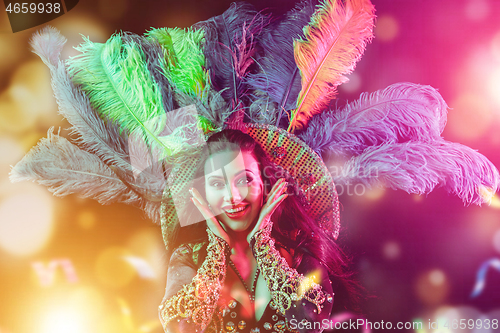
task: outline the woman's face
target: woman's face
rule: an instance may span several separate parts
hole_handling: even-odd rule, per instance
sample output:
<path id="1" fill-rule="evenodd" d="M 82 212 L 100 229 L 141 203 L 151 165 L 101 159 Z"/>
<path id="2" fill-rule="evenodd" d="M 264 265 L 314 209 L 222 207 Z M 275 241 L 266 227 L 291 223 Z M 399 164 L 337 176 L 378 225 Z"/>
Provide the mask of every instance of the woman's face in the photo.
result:
<path id="1" fill-rule="evenodd" d="M 263 182 L 260 173 L 259 163 L 250 152 L 232 151 L 228 150 L 219 152 L 210 156 L 205 164 L 205 189 L 207 202 L 210 206 L 212 211 L 225 226 L 235 231 L 244 231 L 248 229 L 256 223 L 260 213 L 263 203 Z"/>

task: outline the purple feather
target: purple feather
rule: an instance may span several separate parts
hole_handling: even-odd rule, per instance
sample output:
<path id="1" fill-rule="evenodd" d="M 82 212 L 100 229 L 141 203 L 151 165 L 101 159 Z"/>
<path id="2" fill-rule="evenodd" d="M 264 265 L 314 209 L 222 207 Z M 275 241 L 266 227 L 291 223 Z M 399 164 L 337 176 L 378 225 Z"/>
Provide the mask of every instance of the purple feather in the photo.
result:
<path id="1" fill-rule="evenodd" d="M 456 195 L 466 203 L 479 204 L 490 201 L 486 193 L 492 194 L 500 188 L 500 175 L 495 166 L 485 156 L 470 148 L 460 144 L 440 140 L 432 142 L 413 142 L 386 144 L 367 148 L 363 153 L 349 160 L 344 166 L 339 175 L 333 175 L 334 181 L 338 186 L 350 183 L 362 183 L 368 186 L 379 184 L 395 189 L 401 189 L 409 193 L 429 193 L 437 186 L 443 186 L 447 191 Z"/>
<path id="2" fill-rule="evenodd" d="M 363 93 L 359 99 L 346 105 L 342 110 L 326 112 L 314 116 L 306 130 L 298 136 L 318 153 L 327 152 L 335 154 L 358 154 L 368 147 L 388 143 L 415 141 L 429 142 L 440 139 L 446 122 L 447 105 L 437 90 L 431 87 L 409 83 L 398 83 L 370 94 Z"/>
<path id="3" fill-rule="evenodd" d="M 294 40 L 304 38 L 303 27 L 309 24 L 311 16 L 316 11 L 312 0 L 307 0 L 302 2 L 284 16 L 281 20 L 273 22 L 268 26 L 264 28 L 262 35 L 259 40 L 259 46 L 263 49 L 256 57 L 256 61 L 258 65 L 259 72 L 249 76 L 249 84 L 255 89 L 267 92 L 274 102 L 278 103 L 278 110 L 282 106 L 286 111 L 297 107 L 296 102 L 301 88 L 301 76 L 295 61 L 293 44 Z"/>
<path id="4" fill-rule="evenodd" d="M 205 21 L 193 25 L 193 28 L 198 29 L 202 28 L 205 32 L 205 39 L 204 52 L 206 59 L 207 68 L 210 72 L 211 82 L 214 88 L 219 91 L 222 91 L 222 95 L 226 101 L 233 101 L 235 107 L 240 100 L 244 99 L 248 89 L 245 79 L 246 74 L 251 68 L 249 61 L 253 61 L 251 57 L 254 51 L 255 41 L 268 20 L 265 16 L 257 12 L 251 4 L 241 2 L 239 3 L 234 3 L 222 14 Z"/>

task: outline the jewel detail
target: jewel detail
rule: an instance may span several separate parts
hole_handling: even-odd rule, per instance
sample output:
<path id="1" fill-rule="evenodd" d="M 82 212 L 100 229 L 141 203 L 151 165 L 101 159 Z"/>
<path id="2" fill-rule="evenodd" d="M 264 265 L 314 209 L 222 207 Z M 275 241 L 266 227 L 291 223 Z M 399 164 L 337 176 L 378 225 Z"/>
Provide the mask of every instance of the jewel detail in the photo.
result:
<path id="1" fill-rule="evenodd" d="M 228 321 L 230 322 L 227 322 L 226 327 L 226 331 L 231 332 L 233 332 L 235 329 L 235 325 L 232 321 Z"/>
<path id="2" fill-rule="evenodd" d="M 274 329 L 280 331 L 284 330 L 285 326 L 285 322 L 282 320 L 278 321 L 274 326 Z"/>

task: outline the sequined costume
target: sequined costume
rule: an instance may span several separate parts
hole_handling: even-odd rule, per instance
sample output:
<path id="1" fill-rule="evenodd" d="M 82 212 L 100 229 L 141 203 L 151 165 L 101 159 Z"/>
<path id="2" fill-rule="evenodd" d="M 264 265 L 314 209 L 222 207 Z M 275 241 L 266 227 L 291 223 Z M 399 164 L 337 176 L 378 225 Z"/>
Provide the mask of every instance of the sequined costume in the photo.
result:
<path id="1" fill-rule="evenodd" d="M 297 269 L 291 268 L 275 246 L 274 241 L 270 236 L 270 228 L 265 228 L 256 234 L 252 246 L 253 252 L 272 297 L 259 320 L 242 316 L 243 305 L 234 299 L 220 299 L 218 293 L 225 278 L 229 252 L 226 243 L 209 232 L 209 243 L 206 249 L 207 253 L 199 268 L 195 271 L 197 254 L 192 245 L 184 245 L 175 250 L 171 258 L 167 278 L 167 288 L 164 300 L 160 306 L 160 317 L 165 331 L 170 333 L 205 332 L 217 333 L 234 332 L 244 333 L 271 332 L 297 332 L 292 324 L 305 320 L 312 322 L 320 322 L 329 317 L 333 306 L 333 289 L 326 270 L 316 259 L 306 255 Z M 304 276 L 314 271 L 320 283 L 316 284 Z M 321 329 L 306 332 L 322 332 Z M 204 310 L 194 310 L 198 306 Z"/>

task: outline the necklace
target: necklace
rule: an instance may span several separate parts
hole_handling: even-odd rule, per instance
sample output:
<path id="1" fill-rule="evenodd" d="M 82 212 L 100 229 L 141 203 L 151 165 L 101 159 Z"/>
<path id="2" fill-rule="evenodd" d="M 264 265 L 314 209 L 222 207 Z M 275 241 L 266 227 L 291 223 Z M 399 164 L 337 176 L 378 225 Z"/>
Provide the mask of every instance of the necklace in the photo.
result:
<path id="1" fill-rule="evenodd" d="M 230 258 L 229 260 L 229 264 L 238 277 L 242 283 L 246 291 L 248 292 L 249 296 L 251 302 L 254 303 L 255 299 L 255 292 L 257 281 L 260 271 L 258 267 L 257 267 L 253 281 L 252 288 L 250 289 L 240 274 L 237 268 L 234 263 Z"/>

